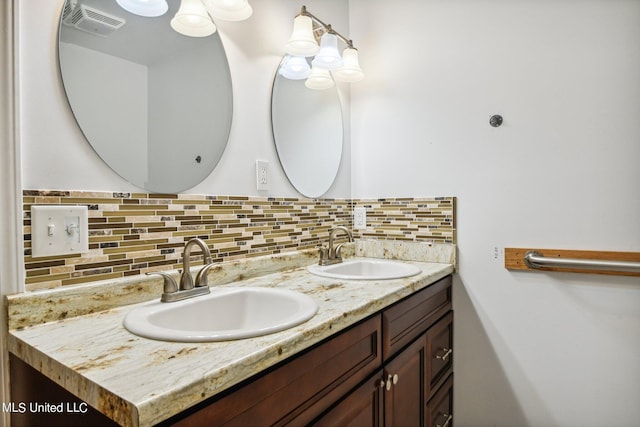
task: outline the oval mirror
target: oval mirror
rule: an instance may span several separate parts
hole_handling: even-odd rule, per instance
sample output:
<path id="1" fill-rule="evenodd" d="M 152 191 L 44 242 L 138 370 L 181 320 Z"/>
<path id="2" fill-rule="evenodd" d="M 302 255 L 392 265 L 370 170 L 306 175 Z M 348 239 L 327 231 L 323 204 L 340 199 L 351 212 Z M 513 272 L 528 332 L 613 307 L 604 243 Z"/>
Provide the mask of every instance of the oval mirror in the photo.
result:
<path id="1" fill-rule="evenodd" d="M 152 192 L 176 193 L 197 185 L 212 172 L 223 154 L 230 132 L 232 116 L 232 90 L 230 72 L 223 46 L 217 32 L 207 37 L 189 37 L 178 33 L 171 28 L 170 21 L 178 9 L 181 0 L 167 0 L 169 9 L 163 16 L 145 17 L 132 14 L 121 8 L 115 0 L 65 0 L 59 30 L 59 61 L 63 85 L 74 116 L 82 132 L 97 154 L 117 173 L 131 183 Z"/>
<path id="2" fill-rule="evenodd" d="M 337 175 L 342 155 L 343 139 L 343 126 L 341 105 L 338 91 L 335 85 L 331 88 L 323 90 L 313 90 L 306 87 L 304 80 L 293 80 L 285 78 L 278 71 L 274 80 L 272 95 L 272 126 L 277 153 L 287 178 L 298 192 L 307 197 L 314 198 L 322 196 L 330 189 Z"/>

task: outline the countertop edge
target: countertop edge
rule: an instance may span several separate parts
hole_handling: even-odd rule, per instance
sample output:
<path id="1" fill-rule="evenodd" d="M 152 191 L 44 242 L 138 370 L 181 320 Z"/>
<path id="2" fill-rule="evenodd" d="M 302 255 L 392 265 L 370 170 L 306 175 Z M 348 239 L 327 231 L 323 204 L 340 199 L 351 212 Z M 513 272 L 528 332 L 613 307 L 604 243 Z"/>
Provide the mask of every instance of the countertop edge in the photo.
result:
<path id="1" fill-rule="evenodd" d="M 51 380 L 117 423 L 125 427 L 139 427 L 137 422 L 140 418 L 138 407 L 134 404 L 124 399 L 104 388 L 70 368 L 25 342 L 9 331 L 7 345 L 8 351 Z"/>

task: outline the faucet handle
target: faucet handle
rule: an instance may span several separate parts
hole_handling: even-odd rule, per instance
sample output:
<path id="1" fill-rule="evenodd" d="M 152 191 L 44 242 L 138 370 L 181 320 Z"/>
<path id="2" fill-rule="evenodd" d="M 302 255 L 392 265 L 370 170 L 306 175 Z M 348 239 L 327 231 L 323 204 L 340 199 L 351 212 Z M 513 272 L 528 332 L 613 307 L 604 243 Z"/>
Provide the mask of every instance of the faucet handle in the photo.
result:
<path id="1" fill-rule="evenodd" d="M 162 276 L 164 281 L 163 288 L 163 293 L 172 293 L 178 291 L 178 286 L 174 278 L 170 274 L 163 272 L 147 272 L 146 275 L 158 275 Z"/>
<path id="2" fill-rule="evenodd" d="M 206 265 L 197 273 L 195 280 L 195 287 L 207 287 L 209 286 L 208 281 L 208 270 L 216 264 L 212 263 L 210 263 Z"/>
<path id="3" fill-rule="evenodd" d="M 186 269 L 182 272 L 181 276 L 179 288 L 181 290 L 189 290 L 194 288 L 194 283 L 193 278 L 190 272 Z"/>
<path id="4" fill-rule="evenodd" d="M 322 261 L 328 258 L 328 249 L 325 247 L 321 245 L 317 248 L 319 248 L 320 256 L 320 261 Z"/>

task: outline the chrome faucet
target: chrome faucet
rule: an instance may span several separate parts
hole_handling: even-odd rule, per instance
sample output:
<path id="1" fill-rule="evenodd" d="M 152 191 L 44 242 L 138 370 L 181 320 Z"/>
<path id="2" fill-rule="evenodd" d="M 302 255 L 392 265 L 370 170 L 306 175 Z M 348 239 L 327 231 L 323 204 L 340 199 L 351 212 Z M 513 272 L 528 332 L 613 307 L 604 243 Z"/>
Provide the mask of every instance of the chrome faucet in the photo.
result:
<path id="1" fill-rule="evenodd" d="M 179 286 L 170 274 L 163 272 L 150 272 L 145 274 L 158 274 L 164 277 L 164 287 L 161 302 L 173 302 L 196 296 L 210 293 L 207 277 L 207 273 L 213 264 L 210 252 L 205 242 L 199 238 L 195 238 L 190 240 L 186 243 L 183 255 L 183 269 L 180 280 Z M 194 280 L 190 271 L 190 261 L 191 251 L 194 245 L 199 246 L 203 255 L 204 261 L 204 267 L 198 271 Z"/>
<path id="2" fill-rule="evenodd" d="M 338 263 L 342 262 L 341 251 L 343 244 L 339 244 L 338 246 L 334 248 L 334 238 L 336 234 L 340 231 L 342 231 L 348 236 L 349 242 L 353 242 L 353 237 L 351 231 L 347 228 L 343 226 L 337 226 L 339 227 L 332 228 L 329 232 L 329 239 L 328 248 L 322 247 L 320 249 L 320 258 L 319 265 L 329 265 Z"/>

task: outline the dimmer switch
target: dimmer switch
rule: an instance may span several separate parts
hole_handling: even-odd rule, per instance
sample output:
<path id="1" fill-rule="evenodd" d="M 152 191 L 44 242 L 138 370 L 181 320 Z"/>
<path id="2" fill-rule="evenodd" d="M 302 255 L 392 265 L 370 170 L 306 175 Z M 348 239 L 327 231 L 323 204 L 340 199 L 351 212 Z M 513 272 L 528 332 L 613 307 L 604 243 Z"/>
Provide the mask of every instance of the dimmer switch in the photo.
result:
<path id="1" fill-rule="evenodd" d="M 82 253 L 88 251 L 88 210 L 86 206 L 31 206 L 31 234 L 32 256 L 36 257 Z"/>

